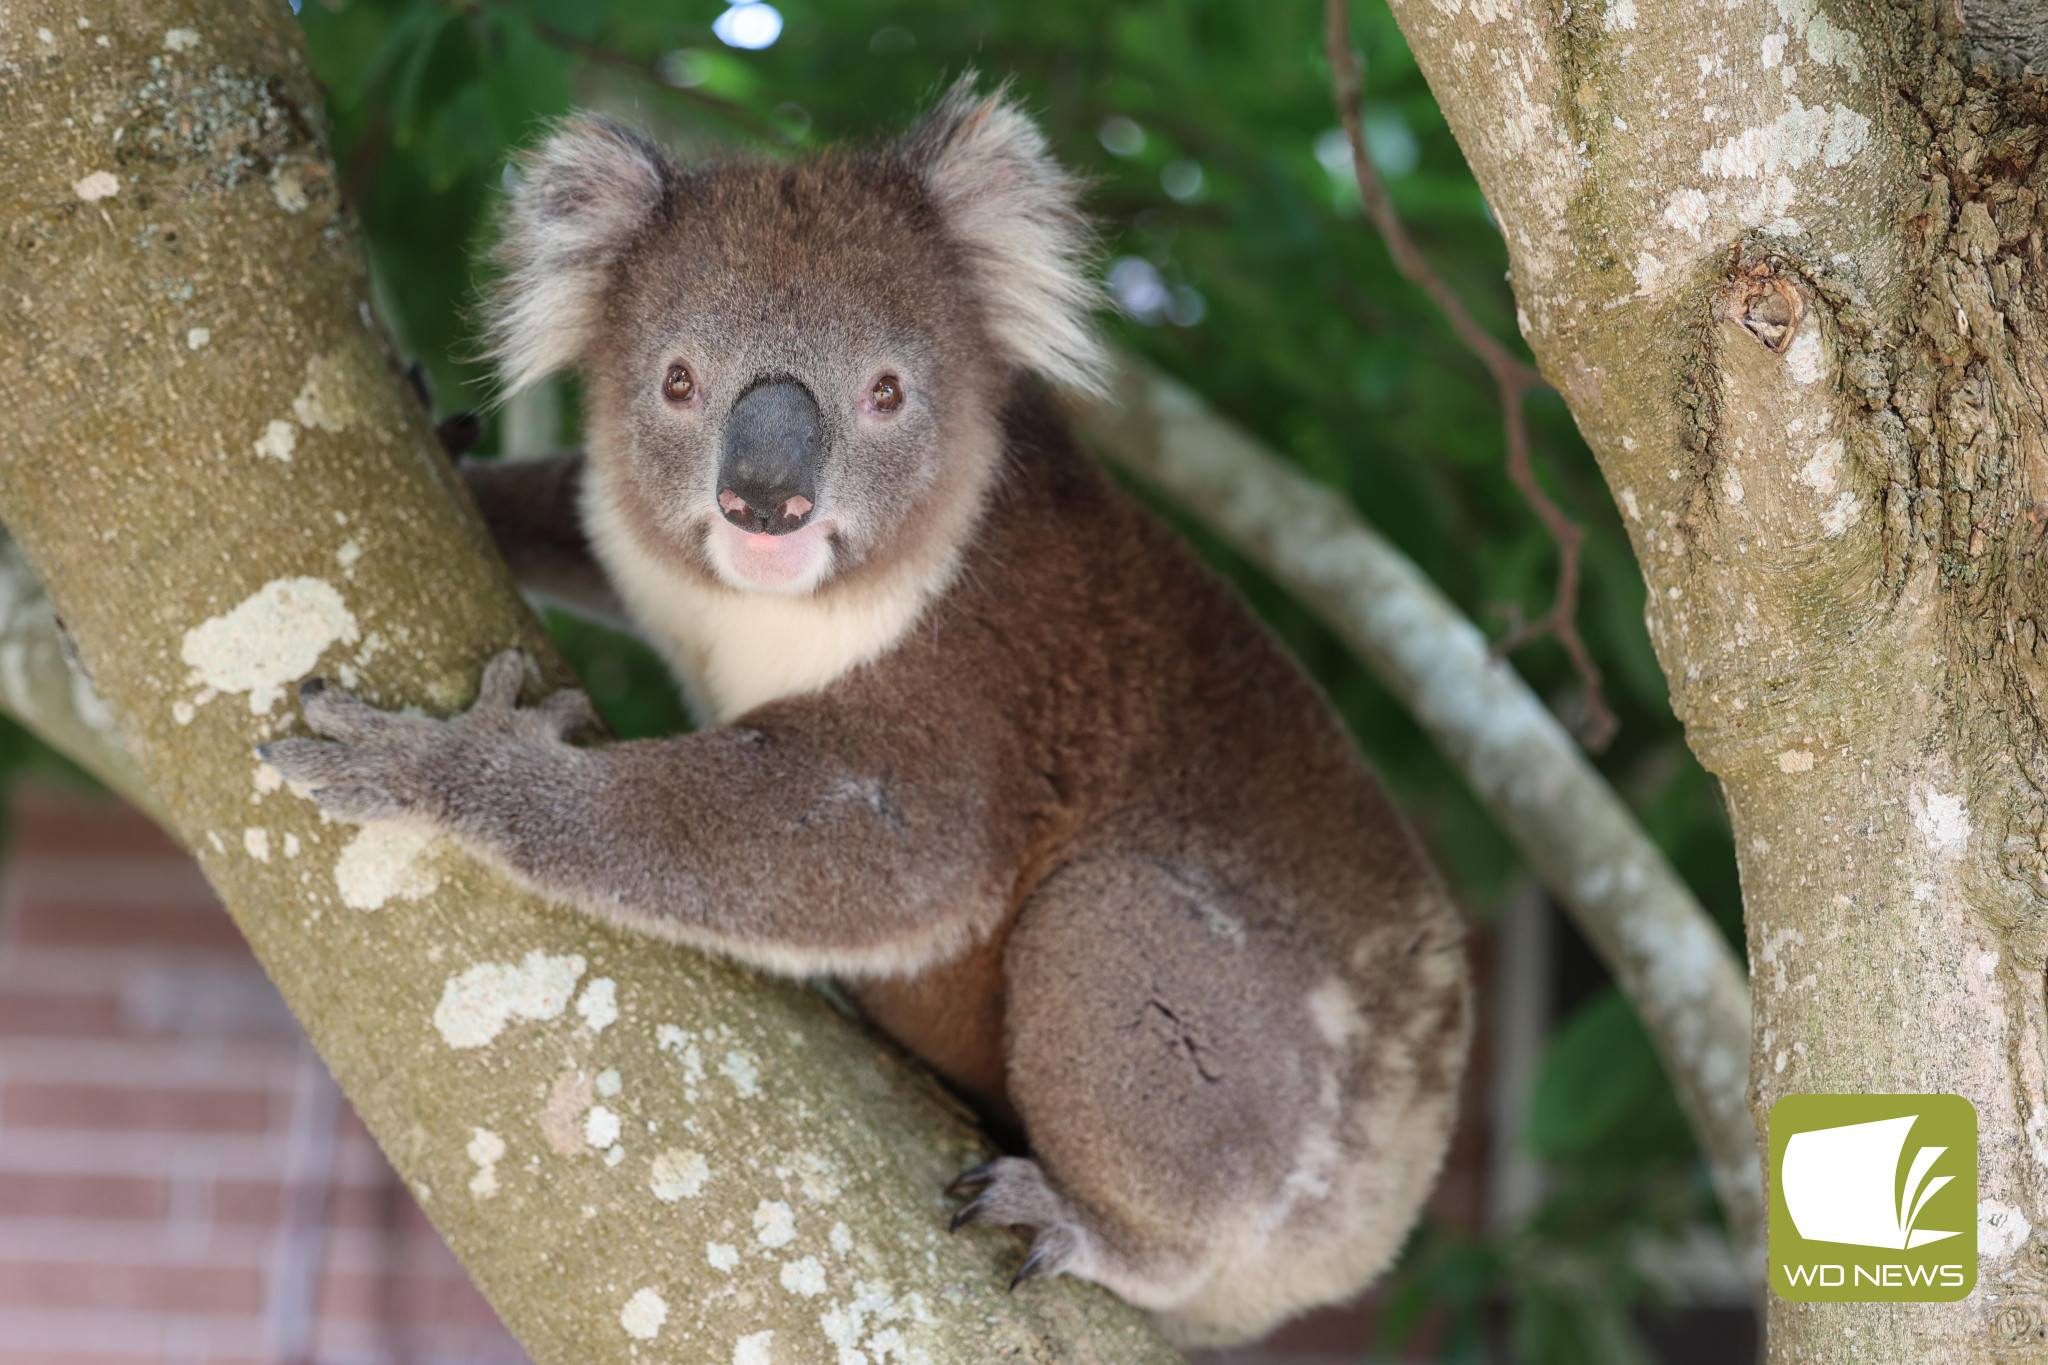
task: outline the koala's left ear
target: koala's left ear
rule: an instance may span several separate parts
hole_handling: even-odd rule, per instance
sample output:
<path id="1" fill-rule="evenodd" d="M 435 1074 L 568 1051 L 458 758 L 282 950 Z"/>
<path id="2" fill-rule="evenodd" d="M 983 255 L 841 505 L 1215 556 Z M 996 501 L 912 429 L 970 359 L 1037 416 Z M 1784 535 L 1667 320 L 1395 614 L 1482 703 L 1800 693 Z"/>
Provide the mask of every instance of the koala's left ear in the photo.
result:
<path id="1" fill-rule="evenodd" d="M 1098 392 L 1106 357 L 1089 315 L 1101 299 L 1090 273 L 1095 253 L 1094 235 L 1078 207 L 1080 183 L 1054 160 L 1038 127 L 1009 96 L 1007 83 L 986 97 L 978 95 L 976 74 L 970 72 L 959 79 L 941 101 L 896 148 L 919 179 L 952 236 L 964 250 L 986 309 L 991 336 L 1013 363 L 1061 384 Z"/>
<path id="2" fill-rule="evenodd" d="M 486 353 L 496 364 L 503 394 L 583 361 L 600 323 L 603 300 L 615 264 L 647 227 L 672 215 L 682 173 L 669 154 L 640 134 L 608 119 L 576 114 L 558 124 L 541 144 L 514 163 L 515 181 L 499 213 L 499 240 L 492 257 L 502 270 L 485 302 Z"/>

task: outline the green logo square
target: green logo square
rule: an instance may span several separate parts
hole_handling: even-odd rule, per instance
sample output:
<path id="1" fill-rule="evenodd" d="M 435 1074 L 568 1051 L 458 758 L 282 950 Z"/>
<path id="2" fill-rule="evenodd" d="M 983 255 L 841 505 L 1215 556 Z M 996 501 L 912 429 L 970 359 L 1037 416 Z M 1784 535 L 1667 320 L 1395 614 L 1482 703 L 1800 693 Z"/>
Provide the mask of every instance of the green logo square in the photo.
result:
<path id="1" fill-rule="evenodd" d="M 1969 1294 L 1976 1284 L 1977 1115 L 1969 1101 L 1954 1095 L 1787 1095 L 1770 1110 L 1769 1283 L 1785 1301 L 1916 1302 L 1958 1301 Z"/>

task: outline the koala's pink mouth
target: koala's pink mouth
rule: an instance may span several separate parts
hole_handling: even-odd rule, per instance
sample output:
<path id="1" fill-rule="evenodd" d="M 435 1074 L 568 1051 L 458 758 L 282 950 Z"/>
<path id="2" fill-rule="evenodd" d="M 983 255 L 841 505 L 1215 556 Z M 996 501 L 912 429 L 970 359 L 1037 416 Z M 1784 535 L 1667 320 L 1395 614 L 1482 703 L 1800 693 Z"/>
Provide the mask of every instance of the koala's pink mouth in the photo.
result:
<path id="1" fill-rule="evenodd" d="M 733 587 L 789 593 L 805 593 L 822 579 L 832 563 L 831 522 L 814 522 L 785 535 L 745 532 L 722 520 L 712 524 L 711 554 L 720 578 Z"/>

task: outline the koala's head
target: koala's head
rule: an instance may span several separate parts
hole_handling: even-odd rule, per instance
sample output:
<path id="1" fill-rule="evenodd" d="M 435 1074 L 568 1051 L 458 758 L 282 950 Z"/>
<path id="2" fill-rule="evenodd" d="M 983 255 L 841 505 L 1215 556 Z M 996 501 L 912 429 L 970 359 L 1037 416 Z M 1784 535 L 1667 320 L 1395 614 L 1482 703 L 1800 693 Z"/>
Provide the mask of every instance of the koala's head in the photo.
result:
<path id="1" fill-rule="evenodd" d="M 997 414 L 1019 372 L 1032 371 L 1056 384 L 1091 386 L 1102 356 L 1088 319 L 1096 295 L 1086 271 L 1092 240 L 1075 206 L 1076 184 L 1049 156 L 1039 129 L 1001 93 L 982 99 L 967 77 L 905 138 L 867 152 L 834 152 L 797 165 L 735 160 L 686 168 L 644 137 L 609 121 L 573 117 L 525 159 L 503 214 L 499 260 L 505 272 L 488 309 L 490 346 L 508 392 L 563 368 L 585 371 L 594 494 L 647 550 L 738 589 L 803 594 L 965 527 L 997 461 Z"/>

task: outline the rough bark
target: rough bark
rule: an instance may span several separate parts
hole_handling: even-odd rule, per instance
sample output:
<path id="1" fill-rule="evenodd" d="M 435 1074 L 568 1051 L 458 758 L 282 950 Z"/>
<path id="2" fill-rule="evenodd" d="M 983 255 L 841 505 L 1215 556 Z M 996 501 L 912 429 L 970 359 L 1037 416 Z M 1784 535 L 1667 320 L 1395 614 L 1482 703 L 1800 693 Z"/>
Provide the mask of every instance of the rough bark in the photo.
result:
<path id="1" fill-rule="evenodd" d="M 1078 405 L 1077 420 L 1093 447 L 1198 516 L 1323 620 L 1419 720 L 1603 958 L 1644 1022 L 1701 1141 L 1740 1261 L 1762 1283 L 1761 1181 L 1744 1093 L 1750 1003 L 1741 970 L 1710 918 L 1564 729 L 1507 663 L 1494 657 L 1484 637 L 1403 554 L 1375 532 L 1343 498 L 1307 478 L 1208 409 L 1194 392 L 1137 361 L 1120 357 L 1105 400 Z"/>
<path id="2" fill-rule="evenodd" d="M 2042 527 L 2048 520 L 2048 275 L 2042 256 L 2042 89 L 1966 63 L 1963 29 L 1947 4 L 1621 0 L 1561 10 L 1530 0 L 1395 0 L 1394 9 L 1491 203 L 1509 246 L 1523 331 L 1590 442 L 1623 511 L 1650 591 L 1649 626 L 1692 745 L 1726 790 L 1742 869 L 1754 1007 L 1751 1107 L 1760 1133 L 1772 1102 L 1792 1092 L 1950 1092 L 1970 1098 L 1980 1113 L 1980 1289 L 1955 1305 L 1770 1305 L 1771 1354 L 1776 1360 L 2048 1360 L 2048 1253 L 2032 1229 L 2048 1218 L 2048 1059 L 2044 1059 L 2044 968 L 2048 968 L 2048 748 L 2043 734 Z"/>
<path id="3" fill-rule="evenodd" d="M 2048 75 L 2048 0 L 1959 0 L 1966 36 L 1966 51 L 1971 64 L 1985 61 L 2007 77 Z"/>
<path id="4" fill-rule="evenodd" d="M 372 321 L 360 252 L 337 200 L 300 39 L 283 5 L 242 0 L 145 6 L 19 0 L 0 19 L 0 412 L 0 513 L 53 598 L 163 817 L 190 848 L 396 1168 L 513 1330 L 543 1365 L 635 1360 L 1164 1361 L 1176 1358 L 1127 1308 L 1072 1281 L 1003 1292 L 1021 1244 L 1006 1234 L 946 1235 L 945 1182 L 986 1149 L 969 1122 L 922 1076 L 806 990 L 607 930 L 521 893 L 454 853 L 392 830 L 327 825 L 254 760 L 252 746 L 295 726 L 290 680 L 317 670 L 349 681 L 375 702 L 450 711 L 468 702 L 487 656 L 520 643 L 556 683 L 567 676 L 496 561 Z"/>

